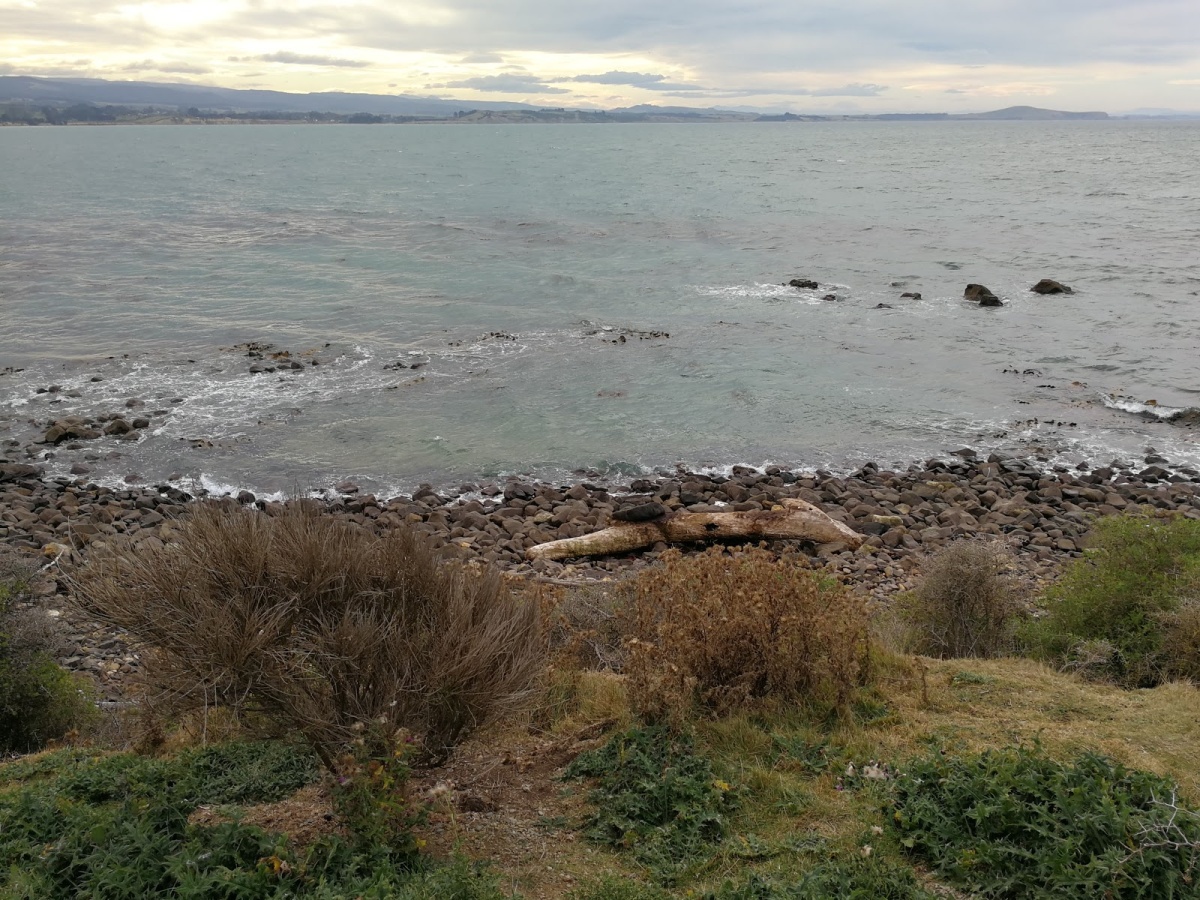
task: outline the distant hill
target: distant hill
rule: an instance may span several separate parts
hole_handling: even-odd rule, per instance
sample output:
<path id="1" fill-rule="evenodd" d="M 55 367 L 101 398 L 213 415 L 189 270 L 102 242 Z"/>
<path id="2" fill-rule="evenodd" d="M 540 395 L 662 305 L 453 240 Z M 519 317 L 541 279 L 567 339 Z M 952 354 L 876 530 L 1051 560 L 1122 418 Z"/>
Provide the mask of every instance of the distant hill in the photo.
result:
<path id="1" fill-rule="evenodd" d="M 1106 112 L 1072 112 L 1046 109 L 1028 106 L 1015 106 L 993 111 L 973 114 L 958 114 L 949 117 L 956 119 L 1006 120 L 1093 120 L 1110 118 Z"/>
<path id="2" fill-rule="evenodd" d="M 538 107 L 523 103 L 470 101 L 400 94 L 392 95 L 341 92 L 297 93 L 263 90 L 233 89 L 183 83 L 117 81 L 89 78 L 49 78 L 8 75 L 0 77 L 0 103 L 13 103 L 36 107 L 61 107 L 81 104 L 109 107 L 124 107 L 135 113 L 149 107 L 169 115 L 282 113 L 302 116 L 308 113 L 402 117 L 462 122 L 517 123 L 556 122 L 727 122 L 748 121 L 771 122 L 840 121 L 1046 120 L 1107 119 L 1107 112 L 1069 112 L 1021 106 L 973 114 L 921 113 L 857 115 L 803 114 L 757 114 L 744 110 L 641 105 L 604 111 Z"/>
<path id="3" fill-rule="evenodd" d="M 530 105 L 508 102 L 471 102 L 407 95 L 382 95 L 359 93 L 327 92 L 303 94 L 263 90 L 244 90 L 176 83 L 164 83 L 75 78 L 43 78 L 24 76 L 0 76 L 0 100 L 26 100 L 41 104 L 66 103 L 85 103 L 255 112 L 259 111 L 361 113 L 380 115 L 421 115 L 439 117 L 470 109 L 533 109 Z"/>

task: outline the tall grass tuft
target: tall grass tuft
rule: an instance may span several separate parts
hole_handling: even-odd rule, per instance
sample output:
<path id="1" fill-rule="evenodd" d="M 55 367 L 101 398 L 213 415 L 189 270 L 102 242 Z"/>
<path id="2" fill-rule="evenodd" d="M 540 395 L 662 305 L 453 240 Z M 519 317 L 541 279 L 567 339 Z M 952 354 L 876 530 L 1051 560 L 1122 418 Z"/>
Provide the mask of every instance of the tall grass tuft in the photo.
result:
<path id="1" fill-rule="evenodd" d="M 958 541 L 947 546 L 932 557 L 922 578 L 914 590 L 899 603 L 897 612 L 907 628 L 909 649 L 919 654 L 941 658 L 988 657 L 1003 655 L 1013 649 L 1014 629 L 1022 613 L 1013 579 L 1006 574 L 1013 562 L 1011 552 L 1002 543 L 986 541 Z"/>
<path id="2" fill-rule="evenodd" d="M 497 572 L 469 570 L 441 559 L 408 529 L 396 529 L 381 538 L 344 521 L 295 504 L 278 516 L 215 504 L 197 506 L 182 523 L 180 541 L 151 551 L 120 547 L 95 555 L 74 577 L 74 596 L 92 615 L 127 630 L 147 647 L 146 674 L 159 699 L 175 712 L 221 707 L 260 715 L 307 738 L 330 770 L 367 723 L 418 734 L 429 758 L 442 759 L 468 733 L 524 707 L 537 695 L 544 654 L 538 608 L 506 591 Z"/>
<path id="3" fill-rule="evenodd" d="M 628 653 L 626 667 L 633 707 L 649 718 L 683 721 L 696 712 L 722 715 L 744 704 L 762 701 L 809 704 L 817 707 L 847 709 L 856 688 L 865 683 L 868 673 L 868 622 L 865 600 L 789 559 L 779 559 L 760 547 L 731 555 L 718 547 L 688 558 L 674 551 L 664 555 L 662 565 L 641 574 L 635 582 L 632 601 L 625 608 Z"/>

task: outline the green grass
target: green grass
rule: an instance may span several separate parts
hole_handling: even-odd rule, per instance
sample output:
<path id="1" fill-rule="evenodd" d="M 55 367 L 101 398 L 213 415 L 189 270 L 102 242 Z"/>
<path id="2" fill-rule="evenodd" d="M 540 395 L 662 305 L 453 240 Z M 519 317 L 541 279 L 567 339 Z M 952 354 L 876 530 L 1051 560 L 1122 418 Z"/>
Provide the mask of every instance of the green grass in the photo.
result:
<path id="1" fill-rule="evenodd" d="M 1091 752 L 1065 763 L 1053 760 L 1036 746 L 957 756 L 936 752 L 911 762 L 896 783 L 893 824 L 902 845 L 933 867 L 941 877 L 984 898 L 1111 898 L 1200 898 L 1200 814 L 1178 801 L 1176 786 L 1167 779 L 1128 768 Z"/>
<path id="2" fill-rule="evenodd" d="M 324 837 L 302 852 L 291 847 L 284 836 L 233 821 L 210 826 L 189 824 L 189 814 L 202 804 L 238 804 L 279 800 L 319 777 L 312 751 L 282 742 L 254 742 L 192 748 L 168 759 L 67 750 L 0 766 L 0 896 L 15 898 L 256 898 L 452 898 L 492 900 L 503 896 L 494 879 L 464 863 L 441 866 L 413 864 L 384 846 L 356 847 L 336 837 Z"/>
<path id="3" fill-rule="evenodd" d="M 1200 678 L 1200 639 L 1178 617 L 1181 612 L 1200 601 L 1200 521 L 1184 518 L 1152 519 L 1132 514 L 1101 519 L 1094 524 L 1086 557 L 1071 564 L 1045 597 L 1047 615 L 1022 627 L 1021 638 L 1030 653 L 1055 664 L 1129 687 L 1149 687 L 1174 678 Z"/>

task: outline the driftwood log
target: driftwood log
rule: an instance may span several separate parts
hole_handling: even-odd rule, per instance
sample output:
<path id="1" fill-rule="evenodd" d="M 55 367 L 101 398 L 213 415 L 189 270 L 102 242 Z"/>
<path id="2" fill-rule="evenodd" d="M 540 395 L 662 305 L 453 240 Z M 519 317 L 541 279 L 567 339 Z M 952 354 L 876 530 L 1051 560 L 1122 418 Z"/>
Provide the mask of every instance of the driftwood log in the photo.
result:
<path id="1" fill-rule="evenodd" d="M 651 546 L 658 542 L 681 543 L 709 540 L 805 540 L 820 543 L 842 542 L 852 549 L 862 544 L 863 537 L 810 503 L 796 499 L 784 499 L 776 509 L 744 512 L 673 512 L 651 521 L 623 522 L 591 534 L 539 544 L 526 551 L 526 558 L 555 560 L 573 557 L 619 554 Z"/>

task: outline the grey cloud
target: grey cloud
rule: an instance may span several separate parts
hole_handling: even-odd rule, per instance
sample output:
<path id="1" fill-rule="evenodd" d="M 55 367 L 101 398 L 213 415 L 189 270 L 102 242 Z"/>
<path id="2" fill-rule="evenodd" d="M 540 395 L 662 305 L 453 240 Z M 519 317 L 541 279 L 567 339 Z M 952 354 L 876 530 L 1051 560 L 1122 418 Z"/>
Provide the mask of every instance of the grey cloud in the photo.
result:
<path id="1" fill-rule="evenodd" d="M 301 54 L 285 51 L 281 51 L 251 58 L 257 61 L 279 63 L 291 65 L 330 67 L 363 68 L 369 67 L 370 63 L 362 61 L 326 56 Z"/>
<path id="2" fill-rule="evenodd" d="M 547 85 L 536 75 L 513 74 L 481 76 L 450 82 L 426 85 L 430 88 L 467 88 L 483 92 L 563 94 L 571 93 L 567 90 Z"/>
<path id="3" fill-rule="evenodd" d="M 569 78 L 559 79 L 563 81 L 615 85 L 646 86 L 666 80 L 664 75 L 621 71 L 614 71 L 604 73 L 577 75 Z"/>
<path id="4" fill-rule="evenodd" d="M 835 97 L 850 96 L 869 97 L 878 96 L 888 88 L 882 85 L 857 83 L 839 87 L 818 89 L 810 92 L 811 97 Z"/>
<path id="5" fill-rule="evenodd" d="M 170 62 L 162 63 L 151 60 L 144 60 L 140 62 L 129 63 L 121 67 L 121 71 L 137 72 L 146 71 L 154 71 L 175 74 L 207 74 L 211 72 L 210 68 L 202 66 L 178 62 Z"/>
<path id="6" fill-rule="evenodd" d="M 476 52 L 463 57 L 460 61 L 463 64 L 499 64 L 505 62 L 503 57 L 500 53 L 486 52 Z"/>

